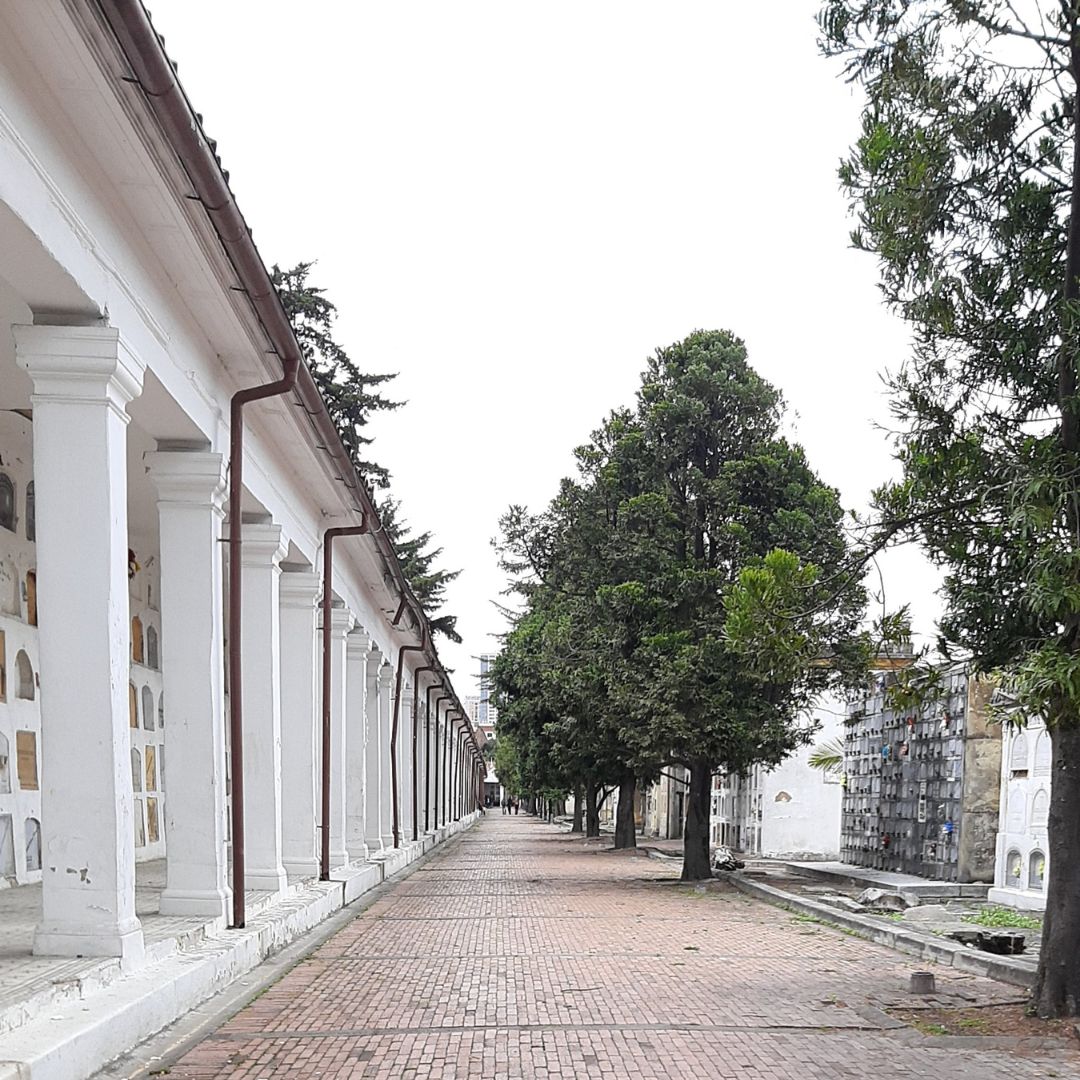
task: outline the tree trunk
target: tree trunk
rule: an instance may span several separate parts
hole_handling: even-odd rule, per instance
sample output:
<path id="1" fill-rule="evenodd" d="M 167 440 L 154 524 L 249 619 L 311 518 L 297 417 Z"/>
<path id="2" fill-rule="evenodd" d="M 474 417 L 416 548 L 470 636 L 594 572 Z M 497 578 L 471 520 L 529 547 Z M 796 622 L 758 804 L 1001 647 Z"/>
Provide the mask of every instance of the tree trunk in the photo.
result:
<path id="1" fill-rule="evenodd" d="M 587 782 L 585 788 L 585 812 L 586 838 L 595 838 L 600 836 L 599 809 L 596 785 L 591 782 Z"/>
<path id="2" fill-rule="evenodd" d="M 684 838 L 684 861 L 681 879 L 685 881 L 693 881 L 712 878 L 712 873 L 709 856 L 709 829 L 712 770 L 710 763 L 698 760 L 691 764 Z"/>
<path id="3" fill-rule="evenodd" d="M 584 791 L 582 787 L 577 787 L 574 793 L 574 809 L 571 833 L 582 833 L 584 829 Z"/>
<path id="4" fill-rule="evenodd" d="M 1080 905 L 1080 831 L 1076 826 L 1080 819 L 1080 727 L 1051 729 L 1052 769 L 1048 831 L 1049 875 L 1039 963 L 1033 994 L 1033 1005 L 1040 1017 L 1077 1016 L 1080 1012 Z"/>
<path id="5" fill-rule="evenodd" d="M 636 829 L 634 813 L 634 806 L 636 791 L 636 777 L 631 773 L 626 773 L 620 781 L 616 813 L 615 836 L 615 849 L 636 848 Z"/>

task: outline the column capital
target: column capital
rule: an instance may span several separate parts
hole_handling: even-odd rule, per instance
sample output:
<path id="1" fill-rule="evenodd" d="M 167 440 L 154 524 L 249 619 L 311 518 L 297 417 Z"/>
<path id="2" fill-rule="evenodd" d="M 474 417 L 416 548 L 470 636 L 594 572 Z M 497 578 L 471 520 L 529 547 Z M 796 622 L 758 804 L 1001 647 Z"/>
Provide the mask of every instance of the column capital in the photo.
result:
<path id="1" fill-rule="evenodd" d="M 105 404 L 127 422 L 126 404 L 141 394 L 145 365 L 127 345 L 117 328 L 102 326 L 68 326 L 18 325 L 13 327 L 18 365 L 27 371 L 33 382 L 33 402 L 73 402 L 83 404 Z"/>
<path id="2" fill-rule="evenodd" d="M 222 510 L 226 481 L 225 461 L 222 454 L 203 451 L 160 450 L 144 453 L 143 461 L 149 475 L 157 490 L 159 503 L 187 505 L 192 507 L 209 505 L 218 511 Z"/>
<path id="3" fill-rule="evenodd" d="M 362 628 L 358 627 L 350 632 L 347 638 L 347 654 L 352 659 L 365 659 L 368 655 L 371 643 L 371 636 Z"/>
<path id="4" fill-rule="evenodd" d="M 275 523 L 241 523 L 241 560 L 243 566 L 260 567 L 271 565 L 276 568 L 287 552 L 287 546 L 284 540 L 281 526 Z"/>
<path id="5" fill-rule="evenodd" d="M 373 642 L 369 644 L 369 649 L 367 659 L 367 673 L 369 678 L 377 680 L 383 660 L 383 656 Z"/>
<path id="6" fill-rule="evenodd" d="M 389 688 L 393 681 L 393 669 L 389 663 L 383 663 L 378 670 L 378 675 L 381 685 Z"/>
<path id="7" fill-rule="evenodd" d="M 334 606 L 331 611 L 331 632 L 333 637 L 340 640 L 346 638 L 355 623 L 355 616 L 346 606 Z"/>
<path id="8" fill-rule="evenodd" d="M 320 576 L 312 571 L 297 571 L 287 570 L 281 573 L 279 581 L 279 602 L 283 608 L 315 610 L 321 590 Z"/>

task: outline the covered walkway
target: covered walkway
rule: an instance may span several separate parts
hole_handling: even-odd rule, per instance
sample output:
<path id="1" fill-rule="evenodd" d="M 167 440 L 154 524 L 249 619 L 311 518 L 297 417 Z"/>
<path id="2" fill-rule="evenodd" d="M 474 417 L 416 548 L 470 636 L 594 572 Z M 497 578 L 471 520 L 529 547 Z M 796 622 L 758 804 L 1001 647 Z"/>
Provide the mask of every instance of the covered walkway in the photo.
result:
<path id="1" fill-rule="evenodd" d="M 170 1080 L 372 1077 L 513 1078 L 643 1077 L 836 1078 L 1015 1078 L 1078 1075 L 1076 1051 L 982 1037 L 934 1038 L 891 1017 L 888 1010 L 913 1004 L 906 990 L 912 960 L 744 897 L 721 883 L 691 887 L 677 882 L 672 864 L 632 853 L 616 854 L 530 817 L 492 814 L 417 865 L 417 869 L 236 1016 L 168 1066 Z M 951 970 L 939 970 L 937 1003 L 975 1005 L 1017 1000 L 1016 989 Z"/>

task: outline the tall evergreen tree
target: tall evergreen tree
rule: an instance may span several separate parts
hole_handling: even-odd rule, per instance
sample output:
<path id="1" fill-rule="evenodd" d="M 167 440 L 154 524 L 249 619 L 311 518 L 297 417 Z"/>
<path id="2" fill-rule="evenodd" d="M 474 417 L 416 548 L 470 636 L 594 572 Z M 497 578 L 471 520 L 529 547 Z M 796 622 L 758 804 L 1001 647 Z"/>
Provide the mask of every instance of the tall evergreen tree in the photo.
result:
<path id="1" fill-rule="evenodd" d="M 883 532 L 917 537 L 946 572 L 941 637 L 982 672 L 998 671 L 1025 707 L 1047 720 L 1053 751 L 1046 914 L 1034 1002 L 1042 1016 L 1080 1014 L 1080 605 L 1080 93 L 1080 6 L 1073 0 L 827 0 L 820 14 L 824 52 L 844 59 L 846 74 L 867 92 L 861 133 L 839 173 L 859 215 L 854 244 L 878 255 L 884 298 L 913 326 L 913 356 L 891 379 L 904 479 L 878 492 Z"/>
<path id="2" fill-rule="evenodd" d="M 398 409 L 402 403 L 387 398 L 377 389 L 395 378 L 395 374 L 364 374 L 332 333 L 337 307 L 325 296 L 325 290 L 308 282 L 313 263 L 300 263 L 284 271 L 275 263 L 271 275 L 306 361 L 353 464 L 373 489 L 389 489 L 390 475 L 387 469 L 367 456 L 373 440 L 362 433 L 373 413 Z M 446 586 L 461 573 L 437 568 L 434 561 L 443 553 L 441 548 L 432 549 L 433 535 L 427 531 L 414 536 L 402 517 L 400 503 L 388 494 L 379 500 L 382 525 L 394 545 L 405 576 L 431 621 L 433 632 L 441 633 L 457 643 L 462 640 L 456 629 L 456 616 L 436 614 L 443 603 Z"/>

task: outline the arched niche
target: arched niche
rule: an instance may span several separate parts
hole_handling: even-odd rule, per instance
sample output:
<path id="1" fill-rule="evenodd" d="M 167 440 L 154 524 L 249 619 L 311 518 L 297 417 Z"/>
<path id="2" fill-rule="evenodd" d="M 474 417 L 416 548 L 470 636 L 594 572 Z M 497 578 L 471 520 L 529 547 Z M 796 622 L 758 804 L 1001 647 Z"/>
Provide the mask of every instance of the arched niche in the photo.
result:
<path id="1" fill-rule="evenodd" d="M 30 817 L 25 820 L 24 827 L 26 871 L 39 871 L 41 867 L 41 831 L 40 822 L 35 818 Z"/>
<path id="2" fill-rule="evenodd" d="M 1045 854 L 1037 849 L 1030 854 L 1029 861 L 1028 888 L 1035 891 L 1043 891 L 1045 874 Z"/>
<path id="3" fill-rule="evenodd" d="M 158 634 L 155 627 L 151 625 L 146 628 L 146 663 L 148 667 L 156 670 L 160 667 Z"/>
<path id="4" fill-rule="evenodd" d="M 1028 768 L 1028 743 L 1025 731 L 1019 731 L 1014 737 L 1010 748 L 1009 767 L 1011 772 L 1026 772 Z"/>
<path id="5" fill-rule="evenodd" d="M 1022 858 L 1018 850 L 1013 849 L 1008 852 L 1006 859 L 1005 882 L 1002 884 L 1006 887 L 1020 888 L 1022 885 L 1021 877 L 1023 868 Z"/>
<path id="6" fill-rule="evenodd" d="M 1049 805 L 1049 796 L 1045 790 L 1040 789 L 1035 794 L 1032 802 L 1031 825 L 1032 829 L 1045 829 L 1048 823 Z"/>
<path id="7" fill-rule="evenodd" d="M 13 878 L 16 874 L 14 851 L 13 818 L 10 814 L 0 815 L 0 876 Z"/>
<path id="8" fill-rule="evenodd" d="M 1038 735 L 1035 745 L 1034 776 L 1047 776 L 1051 773 L 1052 759 L 1052 746 L 1049 732 L 1044 730 Z"/>
<path id="9" fill-rule="evenodd" d="M 27 540 L 32 542 L 36 541 L 36 512 L 34 482 L 32 481 L 27 484 L 25 496 L 25 530 Z"/>
<path id="10" fill-rule="evenodd" d="M 0 731 L 0 794 L 11 794 L 11 773 L 10 750 L 9 742 L 4 734 Z"/>
<path id="11" fill-rule="evenodd" d="M 151 689 L 148 685 L 144 685 L 141 693 L 142 715 L 143 727 L 147 730 L 155 730 L 156 726 L 156 711 L 154 705 L 153 693 Z"/>
<path id="12" fill-rule="evenodd" d="M 133 683 L 129 682 L 129 728 L 138 728 L 138 697 L 136 689 Z"/>
<path id="13" fill-rule="evenodd" d="M 165 724 L 164 701 L 164 691 L 159 695 L 158 702 L 158 728 L 162 730 Z"/>
<path id="14" fill-rule="evenodd" d="M 12 532 L 16 531 L 15 486 L 8 473 L 0 471 L 0 527 Z"/>
<path id="15" fill-rule="evenodd" d="M 16 697 L 25 700 L 33 700 L 35 696 L 35 684 L 33 667 L 25 650 L 20 649 L 16 655 Z"/>
<path id="16" fill-rule="evenodd" d="M 132 783 L 133 790 L 137 792 L 142 790 L 142 760 L 140 752 L 136 747 L 132 747 L 130 751 Z"/>
<path id="17" fill-rule="evenodd" d="M 6 636 L 3 630 L 0 630 L 0 702 L 6 702 L 7 698 L 7 680 L 6 657 Z"/>
<path id="18" fill-rule="evenodd" d="M 144 664 L 144 648 L 143 625 L 141 619 L 136 614 L 131 621 L 131 658 L 133 663 L 140 664 Z"/>
<path id="19" fill-rule="evenodd" d="M 1006 832 L 1013 834 L 1019 834 L 1024 832 L 1026 821 L 1026 796 L 1023 783 L 1019 782 L 1012 782 L 1007 786 L 1006 819 Z"/>

